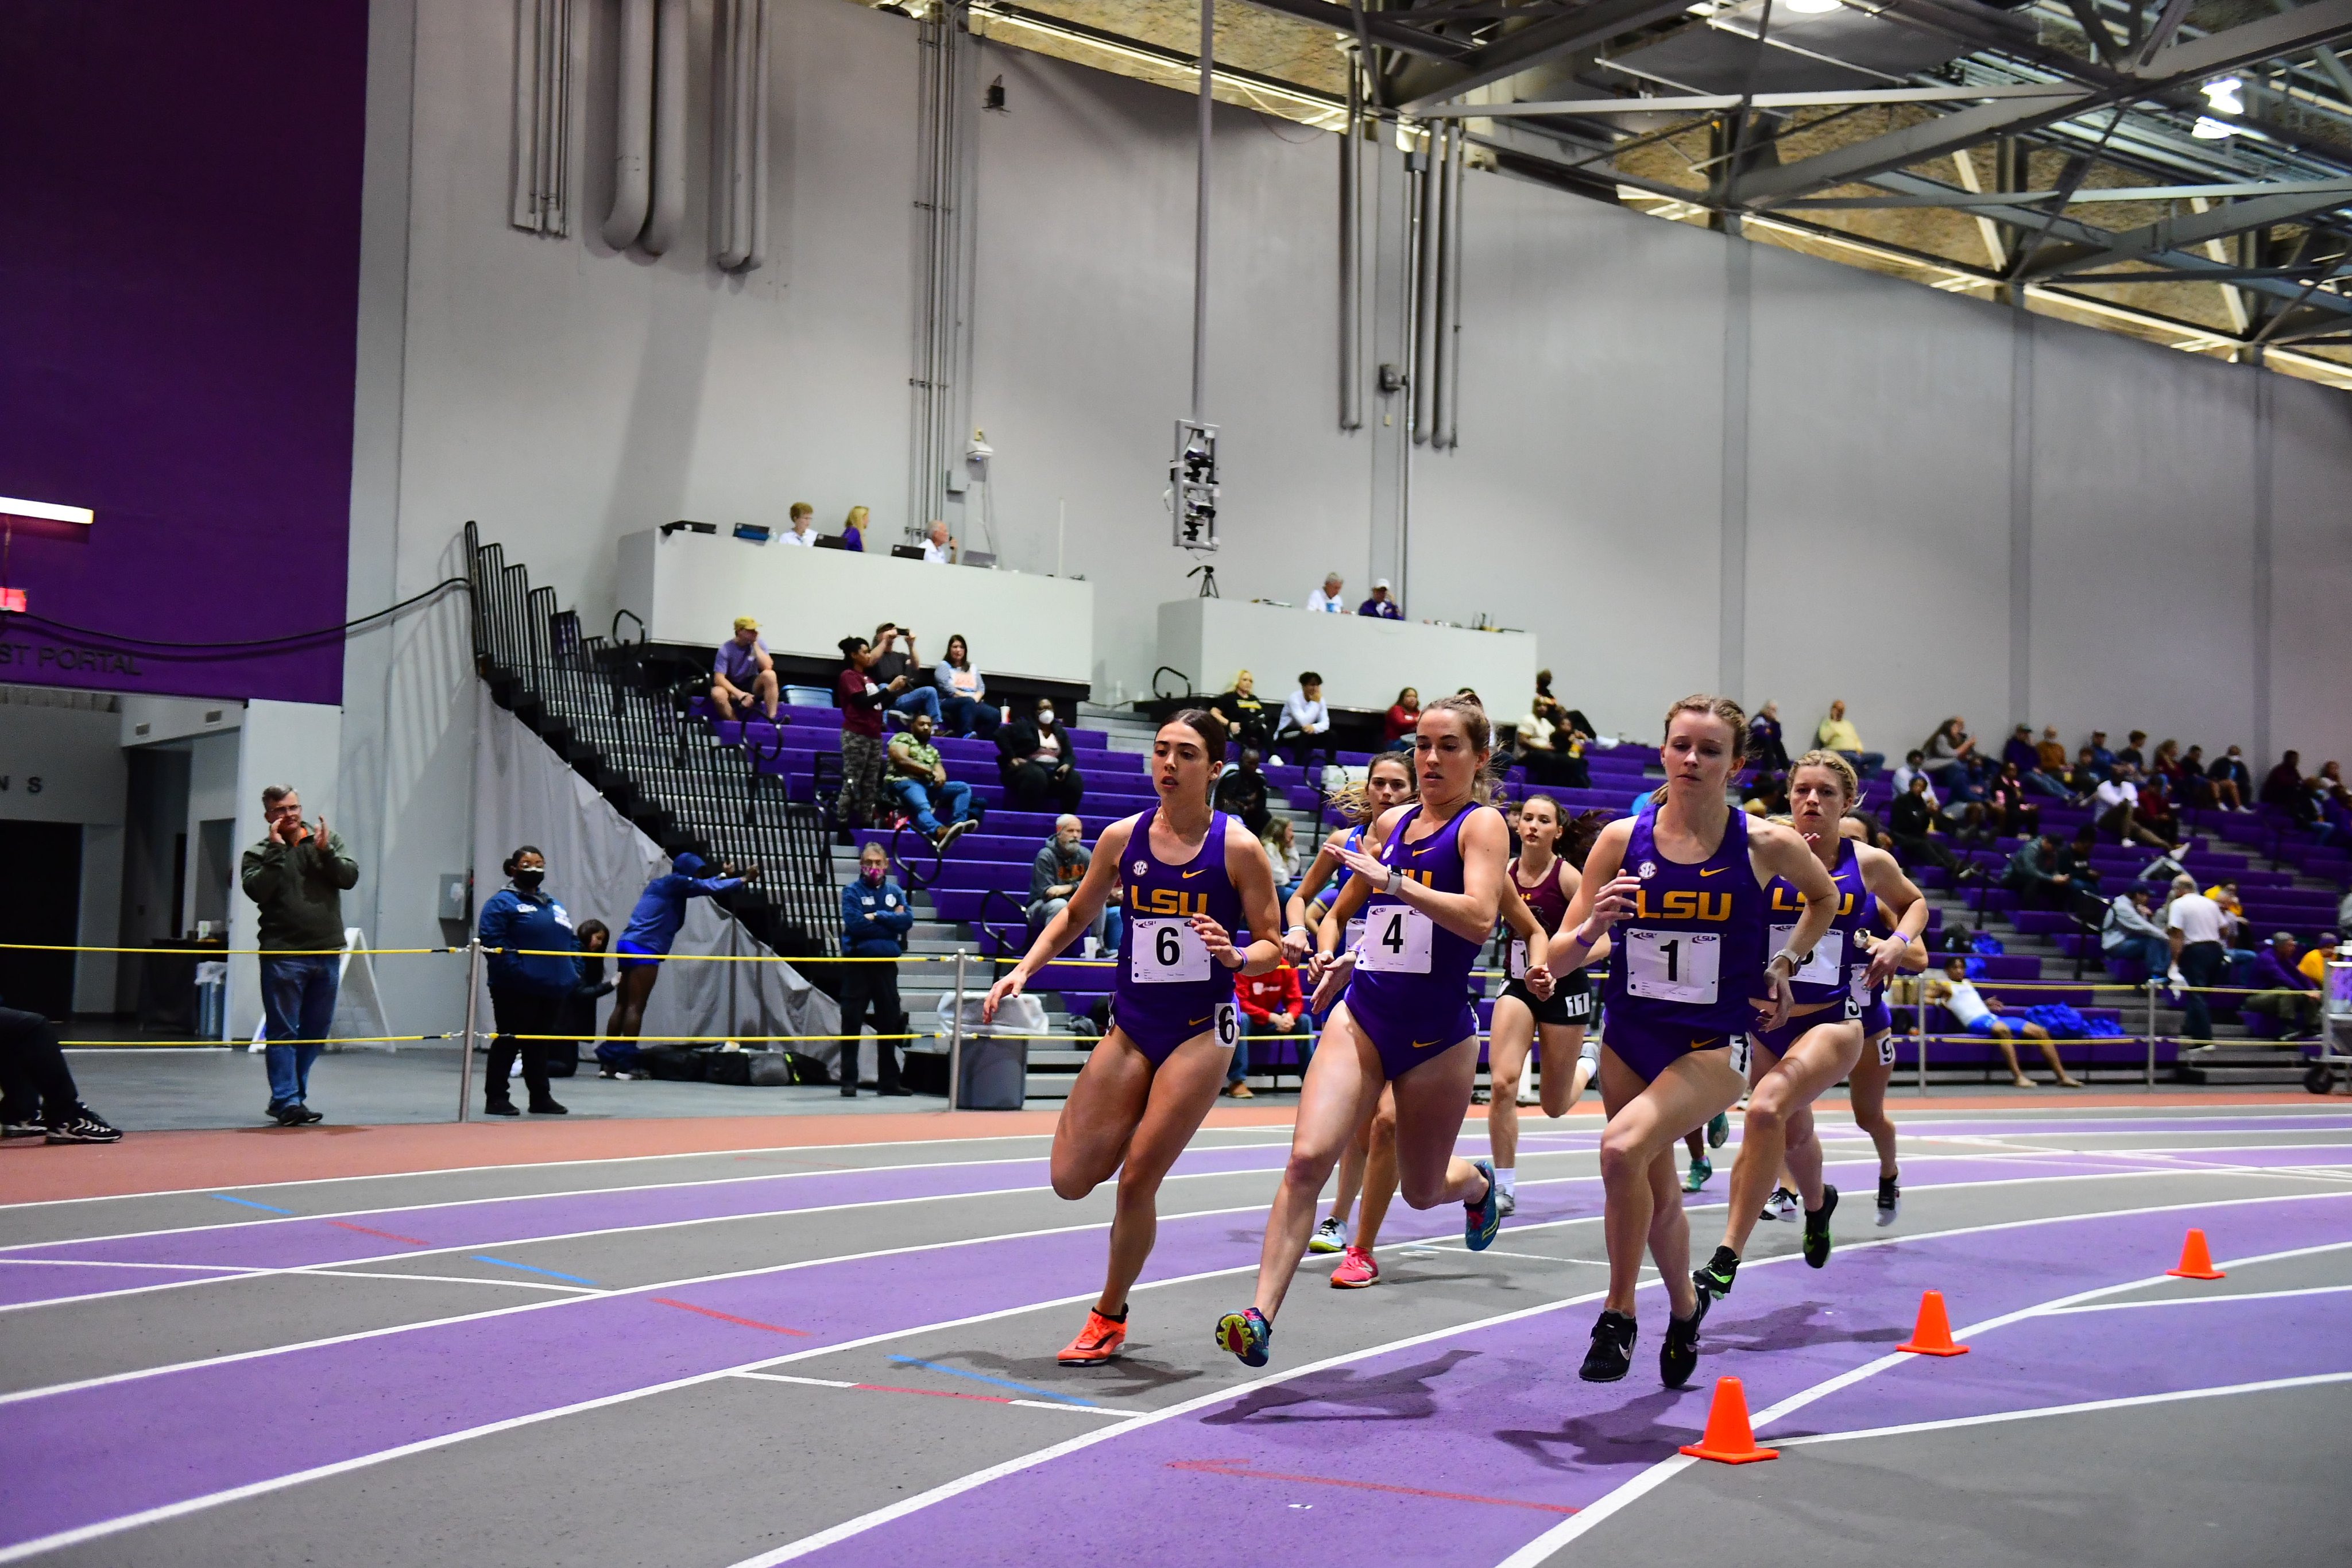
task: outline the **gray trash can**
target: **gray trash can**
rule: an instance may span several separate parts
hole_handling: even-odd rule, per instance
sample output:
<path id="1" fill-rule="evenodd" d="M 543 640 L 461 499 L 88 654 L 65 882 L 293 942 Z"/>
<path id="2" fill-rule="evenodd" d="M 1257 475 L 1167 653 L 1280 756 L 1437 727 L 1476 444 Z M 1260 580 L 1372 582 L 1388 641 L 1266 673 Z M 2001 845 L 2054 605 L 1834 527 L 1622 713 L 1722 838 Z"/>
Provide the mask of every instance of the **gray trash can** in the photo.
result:
<path id="1" fill-rule="evenodd" d="M 981 1022 L 982 993 L 967 991 L 963 1007 L 961 1062 L 955 1109 L 1020 1110 L 1024 1103 L 1028 1040 L 1023 1037 L 1045 1032 L 1047 1019 L 1042 1004 L 1027 995 L 1008 999 L 992 1025 Z M 952 995 L 941 997 L 939 1030 L 942 1037 L 952 1038 L 956 1022 Z"/>

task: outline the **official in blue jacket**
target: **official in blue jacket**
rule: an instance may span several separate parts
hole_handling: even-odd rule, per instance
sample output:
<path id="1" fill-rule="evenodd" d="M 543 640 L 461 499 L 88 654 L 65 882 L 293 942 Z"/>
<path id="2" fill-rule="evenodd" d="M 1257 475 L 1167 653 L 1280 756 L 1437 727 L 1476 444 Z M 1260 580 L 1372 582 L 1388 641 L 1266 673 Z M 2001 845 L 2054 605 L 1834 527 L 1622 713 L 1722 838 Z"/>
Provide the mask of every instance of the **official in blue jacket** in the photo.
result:
<path id="1" fill-rule="evenodd" d="M 551 1040 L 559 1030 L 564 1005 L 582 982 L 577 939 L 571 918 L 560 903 L 544 894 L 545 857 L 536 846 L 520 846 L 502 865 L 510 883 L 485 903 L 478 923 L 478 936 L 484 949 L 497 1033 L 490 1048 L 484 1111 L 492 1115 L 519 1115 L 509 1097 L 509 1078 L 519 1047 L 532 1113 L 564 1114 L 567 1108 L 554 1101 L 550 1091 L 549 1061 Z"/>
<path id="2" fill-rule="evenodd" d="M 842 1048 L 841 1093 L 847 1098 L 857 1094 L 859 1040 L 870 1008 L 877 1035 L 877 1093 L 884 1096 L 906 1096 L 912 1092 L 901 1085 L 894 1035 L 907 1033 L 908 1019 L 899 999 L 896 965 L 913 919 L 904 891 L 887 873 L 887 858 L 879 842 L 868 841 L 860 853 L 858 879 L 844 887 L 841 895 L 842 941 L 844 955 L 865 961 L 844 964 L 840 998 Z"/>
<path id="3" fill-rule="evenodd" d="M 709 866 L 699 855 L 688 852 L 673 856 L 673 872 L 655 877 L 646 884 L 614 948 L 619 988 L 606 1032 L 606 1041 L 635 1041 L 641 1032 L 644 1011 L 656 978 L 661 959 L 668 954 L 684 922 L 688 900 L 723 894 L 758 880 L 759 868 L 750 868 L 738 876 L 731 867 L 722 866 L 719 876 L 704 876 Z"/>

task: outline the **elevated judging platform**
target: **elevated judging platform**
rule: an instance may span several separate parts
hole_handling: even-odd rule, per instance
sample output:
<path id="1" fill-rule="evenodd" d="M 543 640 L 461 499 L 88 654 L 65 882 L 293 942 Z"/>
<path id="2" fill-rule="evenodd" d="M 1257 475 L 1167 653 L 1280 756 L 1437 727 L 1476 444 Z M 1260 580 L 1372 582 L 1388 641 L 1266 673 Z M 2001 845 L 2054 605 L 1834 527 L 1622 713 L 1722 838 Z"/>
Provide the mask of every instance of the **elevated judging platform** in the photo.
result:
<path id="1" fill-rule="evenodd" d="M 1190 675 L 1197 691 L 1225 691 L 1237 669 L 1252 669 L 1260 698 L 1279 706 L 1300 672 L 1312 669 L 1325 676 L 1324 701 L 1335 708 L 1385 711 L 1407 685 L 1418 689 L 1424 702 L 1465 685 L 1475 688 L 1498 717 L 1523 712 L 1538 670 L 1537 639 L 1530 633 L 1482 632 L 1408 622 L 1323 614 L 1215 598 L 1162 602 L 1158 611 L 1158 661 Z"/>
<path id="2" fill-rule="evenodd" d="M 728 536 L 646 530 L 620 540 L 617 604 L 643 618 L 652 642 L 712 646 L 730 636 L 736 616 L 757 617 L 766 646 L 777 656 L 837 662 L 840 638 L 866 634 L 886 619 L 916 629 L 926 660 L 941 655 L 950 634 L 965 635 L 976 666 L 992 682 L 999 675 L 1084 686 L 1092 679 L 1093 589 L 1085 581 L 901 559 L 880 554 L 749 544 Z"/>

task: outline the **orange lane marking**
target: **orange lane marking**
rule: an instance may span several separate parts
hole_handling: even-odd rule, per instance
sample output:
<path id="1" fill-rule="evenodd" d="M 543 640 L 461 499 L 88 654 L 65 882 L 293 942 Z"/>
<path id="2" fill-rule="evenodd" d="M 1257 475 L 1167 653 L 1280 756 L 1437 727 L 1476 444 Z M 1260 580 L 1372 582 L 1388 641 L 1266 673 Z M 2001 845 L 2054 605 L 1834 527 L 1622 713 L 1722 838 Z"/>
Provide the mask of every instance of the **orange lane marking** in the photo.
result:
<path id="1" fill-rule="evenodd" d="M 810 1331 L 771 1324 L 669 1298 L 650 1298 L 656 1302 L 742 1326 L 798 1337 L 810 1337 Z"/>

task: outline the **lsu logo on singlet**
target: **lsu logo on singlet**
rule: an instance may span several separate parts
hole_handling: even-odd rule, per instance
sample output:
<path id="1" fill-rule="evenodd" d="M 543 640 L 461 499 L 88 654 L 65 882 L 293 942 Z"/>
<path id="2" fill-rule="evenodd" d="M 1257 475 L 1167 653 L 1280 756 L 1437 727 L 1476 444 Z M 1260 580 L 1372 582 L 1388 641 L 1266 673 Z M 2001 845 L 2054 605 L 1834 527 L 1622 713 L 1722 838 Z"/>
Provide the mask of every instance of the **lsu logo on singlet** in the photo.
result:
<path id="1" fill-rule="evenodd" d="M 1209 898 L 1207 893 L 1186 893 L 1179 888 L 1164 887 L 1129 890 L 1129 907 L 1132 913 L 1142 915 L 1183 917 L 1197 915 L 1206 916 L 1209 913 Z"/>
<path id="2" fill-rule="evenodd" d="M 1415 881 L 1426 886 L 1433 888 L 1433 873 L 1428 871 L 1416 871 L 1406 869 L 1402 872 L 1402 879 L 1410 881 Z"/>
<path id="3" fill-rule="evenodd" d="M 1671 890 L 1664 892 L 1658 905 L 1653 906 L 1648 904 L 1648 888 L 1637 892 L 1634 916 L 1636 920 L 1727 922 L 1732 913 L 1733 894 L 1729 891 L 1712 893 L 1696 890 Z"/>
<path id="4" fill-rule="evenodd" d="M 1809 901 L 1801 894 L 1776 881 L 1771 889 L 1771 910 L 1776 913 L 1801 913 Z M 1851 892 L 1843 892 L 1832 919 L 1849 917 L 1854 910 L 1854 894 Z"/>

